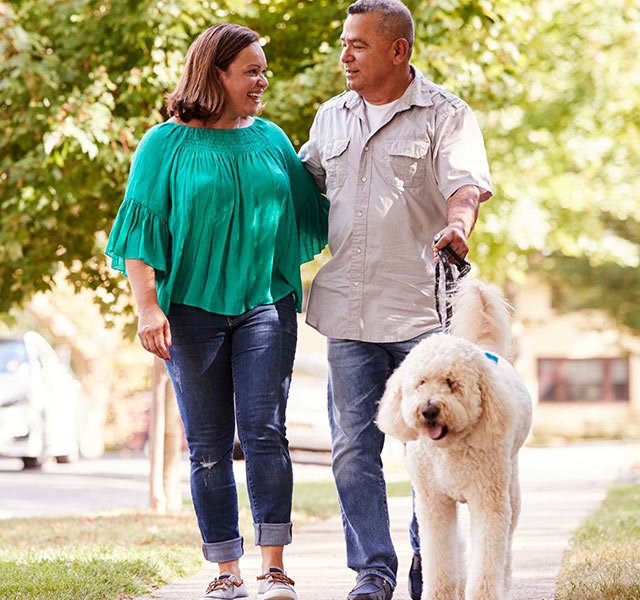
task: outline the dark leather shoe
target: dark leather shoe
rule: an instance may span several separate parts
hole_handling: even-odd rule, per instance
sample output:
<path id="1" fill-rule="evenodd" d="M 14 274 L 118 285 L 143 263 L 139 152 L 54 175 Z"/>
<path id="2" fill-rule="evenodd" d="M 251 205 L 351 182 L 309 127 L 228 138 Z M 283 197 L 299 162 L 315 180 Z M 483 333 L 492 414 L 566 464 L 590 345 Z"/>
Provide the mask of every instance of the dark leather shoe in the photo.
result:
<path id="1" fill-rule="evenodd" d="M 393 588 L 385 579 L 377 575 L 372 574 L 362 577 L 356 584 L 356 585 L 348 595 L 347 600 L 391 600 L 393 595 Z"/>
<path id="2" fill-rule="evenodd" d="M 421 557 L 420 552 L 415 552 L 412 561 L 409 571 L 408 584 L 409 593 L 412 600 L 420 600 L 422 595 L 423 585 Z"/>

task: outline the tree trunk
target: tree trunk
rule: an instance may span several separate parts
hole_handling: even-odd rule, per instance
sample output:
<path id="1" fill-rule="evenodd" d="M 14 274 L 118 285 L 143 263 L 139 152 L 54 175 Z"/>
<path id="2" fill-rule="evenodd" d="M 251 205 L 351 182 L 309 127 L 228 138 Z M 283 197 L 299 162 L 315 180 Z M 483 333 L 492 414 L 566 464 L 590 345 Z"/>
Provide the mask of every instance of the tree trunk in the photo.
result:
<path id="1" fill-rule="evenodd" d="M 168 377 L 165 372 L 166 385 L 165 390 L 165 431 L 163 486 L 165 493 L 167 511 L 172 512 L 178 512 L 182 505 L 180 463 L 183 437 L 183 431 L 177 404 L 173 388 Z"/>
<path id="2" fill-rule="evenodd" d="M 166 502 L 163 483 L 164 459 L 165 404 L 166 392 L 165 372 L 162 361 L 154 356 L 152 372 L 152 398 L 150 420 L 149 443 L 150 467 L 150 507 L 154 511 L 162 514 L 166 512 Z"/>
<path id="3" fill-rule="evenodd" d="M 180 509 L 182 502 L 180 486 L 180 459 L 183 435 L 175 397 L 172 386 L 161 359 L 154 357 L 152 373 L 152 398 L 149 447 L 150 455 L 150 501 L 151 509 L 159 513 L 174 512 Z"/>

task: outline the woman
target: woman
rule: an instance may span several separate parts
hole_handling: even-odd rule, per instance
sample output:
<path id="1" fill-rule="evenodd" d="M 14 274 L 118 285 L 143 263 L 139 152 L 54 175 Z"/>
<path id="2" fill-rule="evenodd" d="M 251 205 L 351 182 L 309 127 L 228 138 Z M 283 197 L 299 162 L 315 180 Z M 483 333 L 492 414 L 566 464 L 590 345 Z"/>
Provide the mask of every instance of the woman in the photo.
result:
<path id="1" fill-rule="evenodd" d="M 283 549 L 291 540 L 292 469 L 285 432 L 285 410 L 296 344 L 296 310 L 301 308 L 300 263 L 310 260 L 326 245 L 327 203 L 312 183 L 285 134 L 273 123 L 257 117 L 267 85 L 266 60 L 255 32 L 231 23 L 208 28 L 190 47 L 177 89 L 167 97 L 170 119 L 147 132 L 135 153 L 124 201 L 117 216 L 106 251 L 114 267 L 128 274 L 139 313 L 138 334 L 144 349 L 165 360 L 175 390 L 189 448 L 191 468 L 191 490 L 206 559 L 218 563 L 219 573 L 202 597 L 209 599 L 244 598 L 249 596 L 239 570 L 244 543 L 238 528 L 237 490 L 231 466 L 235 420 L 246 460 L 247 482 L 257 544 L 262 552 L 262 575 L 258 577 L 258 597 L 264 600 L 295 599 L 294 582 L 284 572 Z"/>

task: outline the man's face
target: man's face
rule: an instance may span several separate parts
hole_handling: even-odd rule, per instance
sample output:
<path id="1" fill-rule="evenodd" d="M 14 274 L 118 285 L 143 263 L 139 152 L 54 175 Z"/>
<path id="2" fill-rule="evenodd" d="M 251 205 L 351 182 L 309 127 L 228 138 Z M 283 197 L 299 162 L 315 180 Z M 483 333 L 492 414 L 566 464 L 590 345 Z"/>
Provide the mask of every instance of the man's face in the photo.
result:
<path id="1" fill-rule="evenodd" d="M 349 15 L 345 21 L 341 38 L 343 49 L 340 58 L 345 70 L 348 87 L 368 100 L 374 96 L 376 91 L 396 75 L 393 62 L 394 56 L 393 41 L 387 39 L 379 33 L 378 24 L 381 16 L 376 12 L 370 13 Z"/>

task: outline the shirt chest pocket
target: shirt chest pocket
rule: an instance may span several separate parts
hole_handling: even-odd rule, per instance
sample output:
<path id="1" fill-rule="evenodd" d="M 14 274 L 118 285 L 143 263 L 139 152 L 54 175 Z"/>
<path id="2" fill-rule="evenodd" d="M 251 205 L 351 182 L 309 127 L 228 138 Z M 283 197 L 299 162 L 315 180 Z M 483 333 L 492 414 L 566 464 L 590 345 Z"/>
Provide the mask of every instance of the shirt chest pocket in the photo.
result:
<path id="1" fill-rule="evenodd" d="M 333 192 L 337 192 L 343 185 L 347 174 L 347 150 L 350 140 L 345 139 L 341 140 L 336 140 L 324 145 L 321 151 L 321 161 L 326 173 L 326 182 L 327 192 L 329 195 Z"/>
<path id="2" fill-rule="evenodd" d="M 418 187 L 424 184 L 426 176 L 427 157 L 429 152 L 429 143 L 425 140 L 392 140 L 385 145 L 386 166 L 385 177 L 392 186 L 400 191 Z"/>

